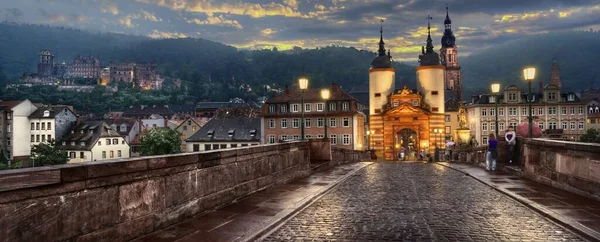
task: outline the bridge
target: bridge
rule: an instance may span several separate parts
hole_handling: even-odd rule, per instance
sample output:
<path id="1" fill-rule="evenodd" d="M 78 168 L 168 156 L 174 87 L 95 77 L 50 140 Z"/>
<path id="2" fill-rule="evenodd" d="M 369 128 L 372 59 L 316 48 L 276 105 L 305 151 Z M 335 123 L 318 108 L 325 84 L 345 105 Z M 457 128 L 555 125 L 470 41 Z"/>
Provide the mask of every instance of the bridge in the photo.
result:
<path id="1" fill-rule="evenodd" d="M 518 139 L 516 165 L 508 165 L 504 144 L 500 143 L 500 171 L 493 173 L 482 171 L 485 147 L 457 149 L 454 161 L 437 163 L 370 161 L 370 153 L 331 148 L 327 141 L 315 140 L 246 147 L 227 150 L 23 169 L 0 172 L 0 241 L 252 241 L 256 240 L 277 241 L 296 239 L 319 240 L 472 240 L 600 240 L 600 145 L 536 139 Z"/>

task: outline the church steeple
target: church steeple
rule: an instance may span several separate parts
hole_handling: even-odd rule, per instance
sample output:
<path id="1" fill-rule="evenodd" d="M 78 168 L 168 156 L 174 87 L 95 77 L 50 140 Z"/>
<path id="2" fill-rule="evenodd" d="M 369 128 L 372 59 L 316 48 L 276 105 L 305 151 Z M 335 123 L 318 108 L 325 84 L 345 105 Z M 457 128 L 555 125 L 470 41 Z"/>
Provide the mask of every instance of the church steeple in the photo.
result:
<path id="1" fill-rule="evenodd" d="M 555 85 L 560 89 L 562 84 L 560 77 L 560 68 L 555 58 L 554 60 L 551 69 L 551 77 L 550 84 Z"/>
<path id="2" fill-rule="evenodd" d="M 451 20 L 449 16 L 448 7 L 446 7 L 446 18 L 444 22 L 445 30 L 444 29 L 444 34 L 442 38 L 442 48 L 446 48 L 455 47 L 455 37 L 453 34 L 451 27 Z"/>
<path id="3" fill-rule="evenodd" d="M 428 21 L 428 35 L 427 40 L 426 53 L 433 53 L 433 47 L 434 49 L 432 42 L 431 33 L 430 20 L 433 18 L 429 16 L 427 17 Z"/>
<path id="4" fill-rule="evenodd" d="M 378 56 L 385 56 L 386 54 L 385 44 L 383 40 L 383 24 L 384 20 L 382 18 L 381 22 L 380 33 L 380 39 L 378 52 Z"/>
<path id="5" fill-rule="evenodd" d="M 428 22 L 428 32 L 427 43 L 425 47 L 422 47 L 422 55 L 419 56 L 419 62 L 421 66 L 427 66 L 440 65 L 440 59 L 438 54 L 433 51 L 434 47 L 432 43 L 431 32 L 430 21 L 432 18 L 431 16 L 427 16 Z"/>

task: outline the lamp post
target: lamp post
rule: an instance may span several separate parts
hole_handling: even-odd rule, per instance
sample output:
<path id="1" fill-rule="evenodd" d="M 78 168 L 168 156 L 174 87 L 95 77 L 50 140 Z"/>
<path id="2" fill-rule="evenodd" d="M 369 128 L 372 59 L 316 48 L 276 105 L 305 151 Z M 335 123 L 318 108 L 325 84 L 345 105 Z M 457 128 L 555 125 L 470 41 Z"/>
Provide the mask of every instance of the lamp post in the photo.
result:
<path id="1" fill-rule="evenodd" d="M 299 87 L 301 91 L 301 140 L 305 140 L 305 130 L 304 109 L 305 111 L 304 102 L 304 93 L 305 91 L 308 87 L 308 79 L 306 78 L 301 78 L 297 81 L 299 82 Z"/>
<path id="2" fill-rule="evenodd" d="M 440 130 L 436 128 L 435 130 L 434 128 L 434 140 L 435 144 L 434 155 L 434 159 L 435 161 L 439 161 L 439 151 L 438 144 L 437 135 Z"/>
<path id="3" fill-rule="evenodd" d="M 494 94 L 495 100 L 495 134 L 497 140 L 498 138 L 499 131 L 498 126 L 498 107 L 500 88 L 500 84 L 498 83 L 495 83 L 491 84 L 492 93 Z"/>
<path id="4" fill-rule="evenodd" d="M 528 83 L 528 92 L 527 99 L 529 110 L 529 114 L 528 119 L 529 123 L 528 128 L 529 134 L 529 138 L 533 137 L 532 133 L 533 127 L 532 106 L 532 99 L 531 86 L 534 79 L 535 78 L 536 70 L 534 67 L 526 67 L 523 71 L 524 77 L 525 79 Z"/>
<path id="5" fill-rule="evenodd" d="M 324 101 L 324 137 L 327 138 L 327 117 L 327 101 L 330 97 L 330 90 L 328 89 L 322 89 L 321 92 L 321 96 Z"/>

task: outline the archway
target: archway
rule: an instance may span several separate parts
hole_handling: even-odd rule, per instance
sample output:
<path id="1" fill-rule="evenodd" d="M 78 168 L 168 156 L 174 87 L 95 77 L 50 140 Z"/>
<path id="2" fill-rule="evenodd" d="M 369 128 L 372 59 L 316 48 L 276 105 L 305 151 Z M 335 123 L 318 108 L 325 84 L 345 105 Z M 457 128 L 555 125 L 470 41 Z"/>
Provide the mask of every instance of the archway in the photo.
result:
<path id="1" fill-rule="evenodd" d="M 395 155 L 397 155 L 403 151 L 405 154 L 405 160 L 418 160 L 419 142 L 419 138 L 417 132 L 414 130 L 409 128 L 405 128 L 398 131 L 395 136 Z"/>

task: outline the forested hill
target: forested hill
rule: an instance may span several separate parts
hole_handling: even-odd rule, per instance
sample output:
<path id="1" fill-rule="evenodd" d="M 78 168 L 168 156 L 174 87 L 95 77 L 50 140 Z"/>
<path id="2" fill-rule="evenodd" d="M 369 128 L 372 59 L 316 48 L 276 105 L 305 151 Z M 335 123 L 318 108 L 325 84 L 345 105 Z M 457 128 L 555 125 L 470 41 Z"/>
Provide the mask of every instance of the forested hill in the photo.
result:
<path id="1" fill-rule="evenodd" d="M 109 33 L 94 33 L 72 29 L 33 25 L 2 23 L 0 27 L 0 51 L 1 55 L 0 66 L 9 77 L 15 78 L 26 72 L 32 73 L 36 71 L 39 51 L 45 49 L 52 51 L 58 61 L 70 62 L 76 55 L 93 55 L 99 57 L 103 65 L 107 65 L 109 60 L 116 61 L 156 62 L 160 73 L 185 80 L 190 87 L 199 89 L 197 99 L 226 99 L 238 95 L 232 91 L 241 84 L 250 84 L 254 90 L 260 90 L 264 83 L 274 87 L 283 87 L 294 83 L 295 78 L 306 76 L 311 79 L 311 86 L 318 87 L 334 82 L 347 89 L 368 81 L 368 70 L 371 59 L 376 55 L 372 52 L 363 51 L 352 48 L 330 46 L 317 49 L 304 50 L 299 48 L 289 51 L 266 50 L 252 51 L 239 51 L 233 47 L 202 39 L 152 39 L 144 37 Z M 397 77 L 399 83 L 414 83 L 415 78 L 414 67 L 402 64 L 395 64 L 398 70 Z"/>
<path id="2" fill-rule="evenodd" d="M 489 79 L 501 81 L 504 85 L 515 84 L 521 87 L 525 86 L 522 75 L 523 67 L 531 65 L 537 67 L 538 73 L 535 81 L 542 81 L 544 85 L 548 84 L 550 79 L 550 69 L 554 59 L 559 63 L 562 82 L 565 90 L 579 92 L 593 86 L 600 87 L 600 67 L 598 69 L 600 53 L 600 33 L 589 31 L 568 31 L 536 35 L 505 43 L 460 59 L 463 70 L 463 80 L 464 88 L 467 94 L 489 92 Z M 534 86 L 536 91 L 539 85 L 535 83 Z M 469 98 L 466 94 L 463 98 Z"/>

